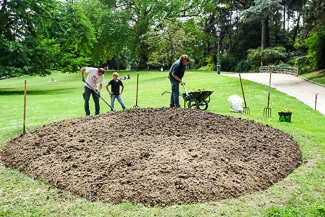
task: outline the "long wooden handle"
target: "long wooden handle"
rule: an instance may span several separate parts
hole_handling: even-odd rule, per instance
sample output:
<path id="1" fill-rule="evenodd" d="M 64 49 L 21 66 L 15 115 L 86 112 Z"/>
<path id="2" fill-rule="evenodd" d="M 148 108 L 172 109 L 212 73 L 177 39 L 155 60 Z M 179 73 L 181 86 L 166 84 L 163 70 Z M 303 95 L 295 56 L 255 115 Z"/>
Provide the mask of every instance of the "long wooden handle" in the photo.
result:
<path id="1" fill-rule="evenodd" d="M 270 94 L 271 82 L 271 78 L 272 72 L 270 72 L 269 82 L 268 93 L 268 102 L 267 106 L 269 109 L 270 99 Z"/>
<path id="2" fill-rule="evenodd" d="M 239 74 L 240 81 L 242 92 L 244 103 L 245 109 L 247 106 L 246 105 L 246 101 L 245 97 L 244 92 L 242 81 L 241 74 Z"/>
<path id="3" fill-rule="evenodd" d="M 27 87 L 27 82 L 28 81 L 24 80 L 24 104 L 23 119 L 23 136 L 26 132 L 26 103 Z"/>
<path id="4" fill-rule="evenodd" d="M 114 110 L 112 106 L 101 96 L 100 97 L 100 93 L 99 95 L 96 90 L 91 86 L 90 85 L 87 81 L 84 81 L 84 82 L 87 86 L 88 87 L 101 99 L 103 100 L 106 105 L 110 107 L 111 110 Z"/>

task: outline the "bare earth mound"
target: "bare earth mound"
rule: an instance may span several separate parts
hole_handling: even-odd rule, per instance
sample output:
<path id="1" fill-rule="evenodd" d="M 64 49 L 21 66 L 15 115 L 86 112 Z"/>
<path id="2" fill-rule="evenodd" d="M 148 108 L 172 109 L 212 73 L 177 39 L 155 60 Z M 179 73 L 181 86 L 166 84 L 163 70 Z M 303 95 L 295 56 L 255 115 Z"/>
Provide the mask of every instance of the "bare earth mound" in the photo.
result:
<path id="1" fill-rule="evenodd" d="M 2 151 L 2 161 L 7 167 L 16 168 L 31 176 L 48 182 L 62 189 L 92 200 L 100 200 L 115 203 L 127 200 L 136 203 L 142 203 L 148 205 L 164 205 L 201 202 L 239 196 L 250 192 L 262 190 L 284 178 L 291 172 L 300 165 L 302 158 L 301 152 L 298 145 L 291 136 L 273 128 L 248 121 L 197 110 L 183 109 L 163 109 L 133 109 L 91 117 L 68 120 L 50 124 L 37 129 L 23 136 L 13 139 Z"/>

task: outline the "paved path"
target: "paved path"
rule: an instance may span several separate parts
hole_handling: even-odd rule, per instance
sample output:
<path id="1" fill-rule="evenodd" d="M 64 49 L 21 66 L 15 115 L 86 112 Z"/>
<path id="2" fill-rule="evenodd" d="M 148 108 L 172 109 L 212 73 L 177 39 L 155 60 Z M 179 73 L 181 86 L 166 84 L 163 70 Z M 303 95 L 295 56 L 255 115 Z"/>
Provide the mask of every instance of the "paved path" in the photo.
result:
<path id="1" fill-rule="evenodd" d="M 321 113 L 325 115 L 325 87 L 305 80 L 303 78 L 292 75 L 285 74 L 281 74 L 273 73 L 271 79 L 271 86 L 279 91 L 291 96 L 301 101 L 312 108 L 315 108 L 315 95 L 318 94 L 317 99 L 317 110 Z M 244 79 L 263 84 L 268 85 L 269 81 L 269 73 L 242 73 L 241 75 L 242 79 Z M 222 74 L 228 76 L 235 77 L 239 78 L 238 74 Z"/>

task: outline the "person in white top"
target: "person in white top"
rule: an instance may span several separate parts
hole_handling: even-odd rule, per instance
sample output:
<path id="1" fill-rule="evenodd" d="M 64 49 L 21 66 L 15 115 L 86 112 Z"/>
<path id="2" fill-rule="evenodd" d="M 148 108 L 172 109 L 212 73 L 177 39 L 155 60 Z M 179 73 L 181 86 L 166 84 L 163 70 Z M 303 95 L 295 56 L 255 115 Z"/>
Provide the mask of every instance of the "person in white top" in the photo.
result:
<path id="1" fill-rule="evenodd" d="M 84 107 L 86 115 L 86 116 L 90 116 L 89 103 L 90 96 L 91 94 L 95 105 L 95 115 L 98 115 L 100 112 L 100 107 L 99 102 L 100 92 L 102 88 L 102 84 L 104 83 L 104 76 L 105 70 L 102 68 L 84 67 L 81 69 L 82 77 L 82 81 L 85 82 L 83 97 L 85 101 L 84 103 Z M 85 81 L 85 71 L 88 75 Z"/>

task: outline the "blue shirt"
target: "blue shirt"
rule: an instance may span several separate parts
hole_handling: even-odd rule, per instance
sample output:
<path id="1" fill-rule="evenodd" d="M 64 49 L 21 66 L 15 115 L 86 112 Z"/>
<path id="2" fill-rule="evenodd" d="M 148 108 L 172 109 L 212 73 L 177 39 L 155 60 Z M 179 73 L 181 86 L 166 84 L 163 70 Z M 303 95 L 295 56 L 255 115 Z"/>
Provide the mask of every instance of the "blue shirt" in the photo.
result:
<path id="1" fill-rule="evenodd" d="M 174 62 L 169 71 L 168 79 L 172 79 L 176 80 L 172 77 L 172 73 L 173 74 L 177 76 L 181 79 L 182 79 L 185 73 L 186 65 L 183 65 L 180 60 L 176 60 L 178 61 Z"/>

